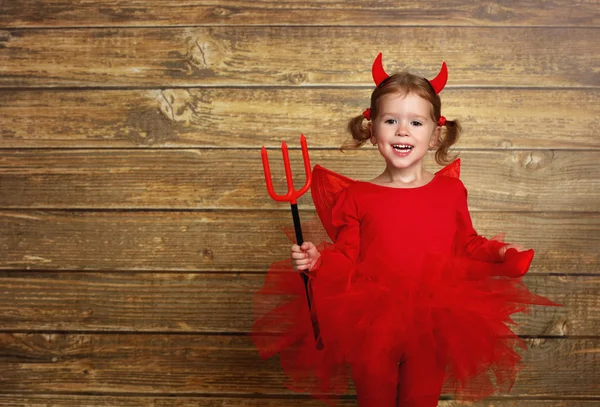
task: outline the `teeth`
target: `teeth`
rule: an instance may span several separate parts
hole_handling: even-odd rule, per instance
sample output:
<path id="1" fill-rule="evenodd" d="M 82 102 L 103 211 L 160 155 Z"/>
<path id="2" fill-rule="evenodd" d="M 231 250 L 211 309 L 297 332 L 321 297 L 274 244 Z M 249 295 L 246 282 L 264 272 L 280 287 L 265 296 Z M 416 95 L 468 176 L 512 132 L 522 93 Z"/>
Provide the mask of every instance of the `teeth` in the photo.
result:
<path id="1" fill-rule="evenodd" d="M 412 149 L 413 147 L 414 146 L 406 145 L 393 145 L 393 148 L 398 149 Z"/>

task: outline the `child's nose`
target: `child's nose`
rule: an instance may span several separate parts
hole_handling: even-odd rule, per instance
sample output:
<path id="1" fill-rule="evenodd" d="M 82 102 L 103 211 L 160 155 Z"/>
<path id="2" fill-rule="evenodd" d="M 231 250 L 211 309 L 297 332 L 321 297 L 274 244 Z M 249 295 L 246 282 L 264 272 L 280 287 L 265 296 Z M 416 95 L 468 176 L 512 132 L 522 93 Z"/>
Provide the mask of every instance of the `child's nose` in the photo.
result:
<path id="1" fill-rule="evenodd" d="M 401 136 L 403 136 L 408 134 L 408 126 L 405 124 L 401 122 L 399 122 L 398 125 L 398 127 L 396 131 L 396 135 Z"/>

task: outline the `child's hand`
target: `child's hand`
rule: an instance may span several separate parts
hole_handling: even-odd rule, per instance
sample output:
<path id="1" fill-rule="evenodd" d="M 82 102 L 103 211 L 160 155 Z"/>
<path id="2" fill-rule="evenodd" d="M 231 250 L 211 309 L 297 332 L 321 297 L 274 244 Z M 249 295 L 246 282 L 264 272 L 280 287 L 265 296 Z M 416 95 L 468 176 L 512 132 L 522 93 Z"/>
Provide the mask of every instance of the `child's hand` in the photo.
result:
<path id="1" fill-rule="evenodd" d="M 507 250 L 512 248 L 517 250 L 519 252 L 525 251 L 530 249 L 528 249 L 524 248 L 524 246 L 517 244 L 508 244 L 508 245 L 501 247 L 499 253 L 502 258 L 504 258 Z"/>
<path id="2" fill-rule="evenodd" d="M 299 272 L 306 270 L 310 271 L 313 268 L 320 256 L 320 254 L 315 245 L 311 242 L 305 242 L 300 246 L 294 244 L 291 248 L 291 253 L 292 265 L 294 269 Z"/>

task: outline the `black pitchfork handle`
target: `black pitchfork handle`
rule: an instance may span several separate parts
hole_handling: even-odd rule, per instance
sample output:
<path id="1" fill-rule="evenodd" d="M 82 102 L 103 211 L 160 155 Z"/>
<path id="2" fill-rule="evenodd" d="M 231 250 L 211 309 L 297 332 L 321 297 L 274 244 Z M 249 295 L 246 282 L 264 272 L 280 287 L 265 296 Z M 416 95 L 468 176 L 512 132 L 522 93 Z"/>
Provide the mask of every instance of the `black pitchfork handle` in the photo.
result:
<path id="1" fill-rule="evenodd" d="M 302 272 L 301 274 L 304 284 L 308 306 L 311 317 L 312 326 L 317 349 L 319 350 L 323 349 L 323 345 L 322 341 L 320 337 L 320 328 L 317 319 L 316 313 L 312 309 L 311 298 L 312 296 L 310 291 L 308 274 Z M 293 219 L 295 233 L 298 246 L 300 246 L 304 243 L 297 204 L 291 204 L 291 208 Z"/>

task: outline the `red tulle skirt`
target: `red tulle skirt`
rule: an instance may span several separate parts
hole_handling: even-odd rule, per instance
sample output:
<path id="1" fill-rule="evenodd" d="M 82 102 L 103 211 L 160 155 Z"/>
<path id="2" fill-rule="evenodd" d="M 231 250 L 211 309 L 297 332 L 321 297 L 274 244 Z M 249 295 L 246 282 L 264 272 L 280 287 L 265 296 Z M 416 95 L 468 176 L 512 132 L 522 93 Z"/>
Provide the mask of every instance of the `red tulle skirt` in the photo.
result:
<path id="1" fill-rule="evenodd" d="M 518 312 L 527 312 L 531 305 L 559 305 L 541 296 L 531 293 L 521 279 L 533 256 L 533 251 L 521 252 L 509 248 L 504 263 L 494 263 L 453 256 L 429 254 L 418 268 L 405 270 L 398 259 L 374 258 L 355 264 L 338 252 L 333 245 L 322 249 L 321 265 L 310 276 L 312 313 L 308 308 L 305 290 L 301 275 L 292 269 L 289 260 L 274 263 L 269 270 L 263 288 L 255 294 L 252 338 L 263 360 L 279 354 L 281 365 L 288 379 L 287 387 L 307 393 L 332 405 L 336 402 L 335 396 L 346 393 L 352 376 L 349 367 L 363 369 L 363 374 L 396 383 L 398 375 L 385 370 L 407 357 L 436 354 L 436 368 L 445 371 L 443 393 L 452 393 L 459 399 L 477 400 L 499 392 L 509 391 L 520 368 L 519 348 L 526 349 L 526 344 L 508 327 L 514 323 L 510 316 Z M 408 390 L 416 397 L 429 389 L 428 383 L 417 383 Z M 317 350 L 314 334 L 316 321 L 323 347 Z"/>

